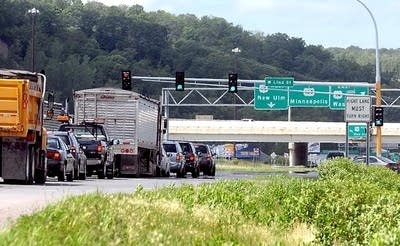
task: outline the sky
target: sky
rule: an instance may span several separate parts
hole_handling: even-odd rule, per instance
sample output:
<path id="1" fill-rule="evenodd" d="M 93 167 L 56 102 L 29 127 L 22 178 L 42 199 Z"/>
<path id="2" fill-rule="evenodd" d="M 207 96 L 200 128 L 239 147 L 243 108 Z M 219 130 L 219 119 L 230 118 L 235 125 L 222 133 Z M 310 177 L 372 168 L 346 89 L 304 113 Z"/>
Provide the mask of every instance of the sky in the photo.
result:
<path id="1" fill-rule="evenodd" d="M 253 32 L 261 32 L 265 35 L 276 33 L 285 33 L 292 37 L 302 38 L 307 44 L 320 45 L 326 47 L 342 47 L 357 46 L 363 48 L 376 48 L 376 40 L 374 24 L 368 10 L 357 0 L 230 0 L 109 0 L 95 0 L 109 6 L 122 4 L 127 5 L 140 4 L 146 12 L 159 10 L 163 10 L 175 14 L 194 14 L 199 17 L 206 16 L 222 17 L 234 25 L 239 25 L 245 30 Z M 379 48 L 400 48 L 400 0 L 361 0 L 371 12 L 376 21 L 378 32 L 378 42 Z"/>

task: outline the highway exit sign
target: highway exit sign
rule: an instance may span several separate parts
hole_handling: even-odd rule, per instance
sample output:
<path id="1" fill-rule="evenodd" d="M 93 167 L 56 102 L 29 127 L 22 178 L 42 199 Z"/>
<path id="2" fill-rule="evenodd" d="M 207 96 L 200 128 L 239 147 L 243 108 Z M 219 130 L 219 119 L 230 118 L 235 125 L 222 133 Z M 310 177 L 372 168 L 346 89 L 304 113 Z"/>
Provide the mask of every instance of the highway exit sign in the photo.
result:
<path id="1" fill-rule="evenodd" d="M 319 85 L 295 85 L 289 89 L 289 106 L 294 107 L 329 107 L 329 86 Z"/>
<path id="2" fill-rule="evenodd" d="M 345 108 L 345 100 L 346 96 L 357 95 L 365 95 L 363 96 L 369 95 L 369 88 L 367 87 L 363 87 L 357 86 L 357 87 L 349 85 L 341 85 L 339 86 L 330 86 L 330 93 L 329 108 L 333 110 L 344 110 Z"/>
<path id="3" fill-rule="evenodd" d="M 293 86 L 294 82 L 294 78 L 292 77 L 267 77 L 266 76 L 265 81 L 266 86 Z"/>
<path id="4" fill-rule="evenodd" d="M 288 87 L 282 86 L 266 86 L 265 83 L 256 83 L 254 89 L 254 109 L 259 110 L 283 110 L 288 108 L 288 97 L 289 99 L 288 91 Z"/>

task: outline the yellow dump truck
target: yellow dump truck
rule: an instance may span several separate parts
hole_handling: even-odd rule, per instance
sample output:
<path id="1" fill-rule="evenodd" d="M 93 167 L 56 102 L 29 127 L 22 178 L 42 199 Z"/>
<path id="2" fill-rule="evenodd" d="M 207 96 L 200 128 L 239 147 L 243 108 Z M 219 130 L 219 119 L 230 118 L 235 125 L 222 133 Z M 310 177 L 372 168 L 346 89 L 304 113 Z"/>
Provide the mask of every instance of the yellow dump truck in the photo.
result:
<path id="1" fill-rule="evenodd" d="M 46 156 L 47 134 L 43 124 L 43 107 L 44 95 L 46 87 L 46 78 L 43 74 L 20 70 L 0 69 L 0 177 L 7 183 L 20 183 L 31 184 L 34 182 L 37 184 L 43 184 L 46 180 Z"/>

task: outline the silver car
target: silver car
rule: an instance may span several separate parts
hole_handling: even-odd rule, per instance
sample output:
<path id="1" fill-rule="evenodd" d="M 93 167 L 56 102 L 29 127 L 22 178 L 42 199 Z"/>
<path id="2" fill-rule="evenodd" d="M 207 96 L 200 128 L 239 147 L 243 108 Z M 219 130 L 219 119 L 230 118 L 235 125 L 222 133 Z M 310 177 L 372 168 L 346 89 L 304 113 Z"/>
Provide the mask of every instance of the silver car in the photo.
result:
<path id="1" fill-rule="evenodd" d="M 170 162 L 171 162 L 166 152 L 162 146 L 161 150 L 160 163 L 160 169 L 161 173 L 160 173 L 162 177 L 169 177 L 170 175 Z"/>
<path id="2" fill-rule="evenodd" d="M 49 135 L 47 141 L 47 176 L 52 177 L 58 177 L 58 181 L 65 181 L 65 178 L 67 178 L 67 181 L 73 181 L 74 177 L 74 165 L 75 159 L 71 153 L 68 147 L 60 137 L 52 135 Z"/>
<path id="3" fill-rule="evenodd" d="M 162 145 L 170 161 L 170 172 L 175 173 L 177 177 L 185 177 L 186 175 L 185 160 L 182 149 L 180 145 L 177 141 L 164 141 Z"/>
<path id="4" fill-rule="evenodd" d="M 69 131 L 49 131 L 48 134 L 50 135 L 54 135 L 60 137 L 66 144 L 69 148 L 70 152 L 74 157 L 75 158 L 74 169 L 75 173 L 74 174 L 74 178 L 77 179 L 85 180 L 86 176 L 87 158 L 76 137 L 73 132 Z"/>

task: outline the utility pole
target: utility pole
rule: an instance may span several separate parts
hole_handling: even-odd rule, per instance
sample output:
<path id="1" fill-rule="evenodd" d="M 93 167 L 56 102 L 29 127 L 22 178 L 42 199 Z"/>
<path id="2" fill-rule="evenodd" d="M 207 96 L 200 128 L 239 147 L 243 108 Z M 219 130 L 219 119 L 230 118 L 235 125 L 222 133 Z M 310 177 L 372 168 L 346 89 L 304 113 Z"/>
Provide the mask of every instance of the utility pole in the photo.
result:
<path id="1" fill-rule="evenodd" d="M 32 31 L 32 43 L 31 45 L 32 47 L 31 56 L 32 54 L 31 67 L 33 73 L 35 70 L 35 32 L 36 20 L 36 16 L 40 13 L 38 9 L 34 8 L 31 9 L 27 12 L 31 15 Z"/>

